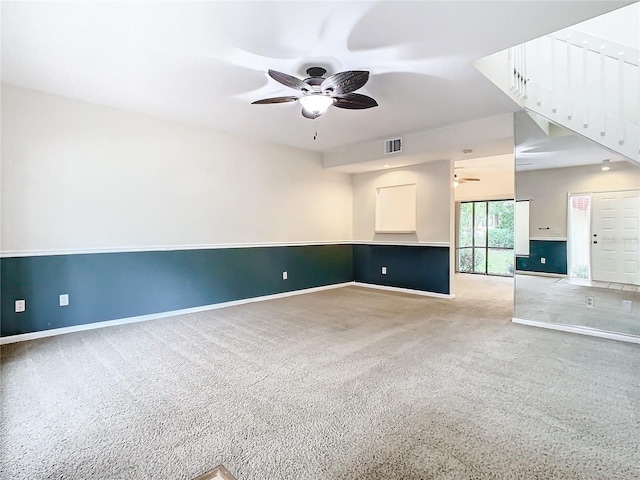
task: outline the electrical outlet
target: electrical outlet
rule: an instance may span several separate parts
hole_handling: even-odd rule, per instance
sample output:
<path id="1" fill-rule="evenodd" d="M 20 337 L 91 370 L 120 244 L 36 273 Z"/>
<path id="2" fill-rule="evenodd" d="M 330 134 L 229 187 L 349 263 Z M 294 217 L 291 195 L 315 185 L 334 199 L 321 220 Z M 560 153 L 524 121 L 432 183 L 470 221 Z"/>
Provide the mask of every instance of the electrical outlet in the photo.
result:
<path id="1" fill-rule="evenodd" d="M 69 294 L 62 294 L 60 295 L 59 296 L 59 305 L 62 306 L 68 306 L 69 304 Z"/>
<path id="2" fill-rule="evenodd" d="M 283 280 L 287 280 L 288 278 L 288 273 L 287 271 L 283 271 L 282 274 L 282 278 Z"/>
<path id="3" fill-rule="evenodd" d="M 585 299 L 585 306 L 588 308 L 594 308 L 595 304 L 595 298 L 592 296 L 586 296 Z"/>
<path id="4" fill-rule="evenodd" d="M 387 267 L 385 266 L 383 266 L 381 270 L 381 273 L 384 275 L 388 274 L 387 273 Z"/>
<path id="5" fill-rule="evenodd" d="M 540 262 L 541 260 L 541 264 L 546 264 L 546 259 L 545 257 L 541 257 Z"/>
<path id="6" fill-rule="evenodd" d="M 16 300 L 15 303 L 15 313 L 19 313 L 27 311 L 26 310 L 26 300 Z"/>
<path id="7" fill-rule="evenodd" d="M 633 302 L 629 300 L 623 300 L 622 303 L 622 308 L 625 313 L 632 313 L 633 309 Z"/>

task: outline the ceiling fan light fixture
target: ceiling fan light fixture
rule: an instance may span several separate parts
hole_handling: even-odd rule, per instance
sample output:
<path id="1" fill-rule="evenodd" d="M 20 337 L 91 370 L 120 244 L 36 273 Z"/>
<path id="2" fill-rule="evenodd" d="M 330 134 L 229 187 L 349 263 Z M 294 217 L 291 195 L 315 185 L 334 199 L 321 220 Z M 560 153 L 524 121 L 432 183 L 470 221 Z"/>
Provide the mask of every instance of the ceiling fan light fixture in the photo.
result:
<path id="1" fill-rule="evenodd" d="M 318 93 L 307 95 L 299 98 L 299 102 L 305 110 L 307 112 L 314 115 L 320 115 L 324 114 L 327 110 L 334 102 L 334 98 Z"/>

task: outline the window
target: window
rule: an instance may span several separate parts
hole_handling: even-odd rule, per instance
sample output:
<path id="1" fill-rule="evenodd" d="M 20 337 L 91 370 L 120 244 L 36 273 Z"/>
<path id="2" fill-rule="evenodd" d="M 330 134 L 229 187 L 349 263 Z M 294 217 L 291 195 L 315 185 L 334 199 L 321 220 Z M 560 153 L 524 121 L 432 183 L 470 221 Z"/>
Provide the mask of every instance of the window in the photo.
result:
<path id="1" fill-rule="evenodd" d="M 457 264 L 459 272 L 511 276 L 514 272 L 514 203 L 511 199 L 504 201 L 494 201 L 462 202 L 459 209 L 458 228 Z"/>

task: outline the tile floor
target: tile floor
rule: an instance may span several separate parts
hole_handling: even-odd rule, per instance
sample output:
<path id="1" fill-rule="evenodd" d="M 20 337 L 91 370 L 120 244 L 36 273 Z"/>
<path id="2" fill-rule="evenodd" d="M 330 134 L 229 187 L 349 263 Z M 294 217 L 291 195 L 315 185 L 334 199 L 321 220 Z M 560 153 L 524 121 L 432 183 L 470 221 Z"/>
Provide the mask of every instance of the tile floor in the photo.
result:
<path id="1" fill-rule="evenodd" d="M 558 279 L 558 283 L 564 283 L 572 285 L 585 286 L 600 288 L 606 288 L 616 290 L 620 290 L 634 292 L 640 292 L 640 286 L 613 282 L 592 281 L 587 279 L 575 279 L 563 278 L 559 280 Z"/>

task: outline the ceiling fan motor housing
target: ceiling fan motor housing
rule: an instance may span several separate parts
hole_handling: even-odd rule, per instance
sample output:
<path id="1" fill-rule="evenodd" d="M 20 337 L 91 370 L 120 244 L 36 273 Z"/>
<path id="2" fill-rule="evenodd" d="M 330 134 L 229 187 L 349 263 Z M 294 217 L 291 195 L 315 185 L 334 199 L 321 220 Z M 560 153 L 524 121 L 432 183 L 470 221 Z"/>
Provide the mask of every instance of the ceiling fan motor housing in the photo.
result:
<path id="1" fill-rule="evenodd" d="M 305 83 L 312 87 L 318 87 L 313 89 L 315 91 L 320 91 L 320 86 L 325 79 L 323 75 L 327 72 L 324 68 L 318 67 L 311 67 L 306 71 L 309 77 L 304 80 L 304 84 Z"/>
<path id="2" fill-rule="evenodd" d="M 306 72 L 309 76 L 310 77 L 323 77 L 327 70 L 321 67 L 311 67 L 306 70 Z"/>

